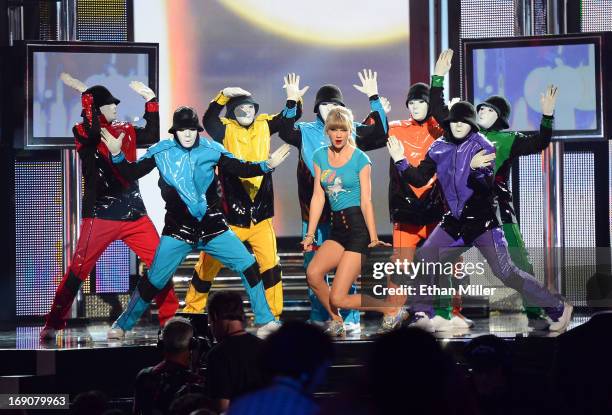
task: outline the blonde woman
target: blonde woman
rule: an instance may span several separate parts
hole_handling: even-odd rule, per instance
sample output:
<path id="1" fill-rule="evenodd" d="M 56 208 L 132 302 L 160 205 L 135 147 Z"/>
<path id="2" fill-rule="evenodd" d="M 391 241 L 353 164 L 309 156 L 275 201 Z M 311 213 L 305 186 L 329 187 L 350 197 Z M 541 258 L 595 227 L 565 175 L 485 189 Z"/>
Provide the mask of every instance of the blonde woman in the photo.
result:
<path id="1" fill-rule="evenodd" d="M 383 301 L 357 294 L 350 295 L 349 290 L 361 271 L 361 266 L 369 248 L 392 245 L 378 240 L 371 197 L 371 162 L 368 156 L 356 147 L 352 138 L 353 118 L 351 111 L 343 107 L 332 108 L 326 118 L 325 131 L 329 138 L 331 144 L 316 150 L 313 156 L 315 176 L 313 194 L 310 205 L 310 216 L 306 235 L 302 242 L 304 251 L 312 250 L 314 234 L 325 203 L 326 193 L 330 203 L 332 228 L 331 235 L 317 251 L 307 270 L 307 279 L 309 285 L 332 318 L 327 331 L 333 336 L 345 336 L 345 327 L 337 309 L 364 309 L 375 310 L 401 318 L 405 312 L 397 307 L 391 307 Z M 336 273 L 331 288 L 327 285 L 324 276 L 336 267 Z M 361 301 L 367 301 L 367 308 Z"/>

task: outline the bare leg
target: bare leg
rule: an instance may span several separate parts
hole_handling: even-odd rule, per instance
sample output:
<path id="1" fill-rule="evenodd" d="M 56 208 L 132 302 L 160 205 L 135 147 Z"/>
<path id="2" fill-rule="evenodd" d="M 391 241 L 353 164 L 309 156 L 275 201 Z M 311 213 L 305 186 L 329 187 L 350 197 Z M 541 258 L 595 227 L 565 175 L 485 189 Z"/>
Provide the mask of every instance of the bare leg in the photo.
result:
<path id="1" fill-rule="evenodd" d="M 338 265 L 330 293 L 330 300 L 333 307 L 345 309 L 352 309 L 377 311 L 386 314 L 396 314 L 398 311 L 398 307 L 389 301 L 377 299 L 366 295 L 358 294 L 349 295 L 349 289 L 361 271 L 361 267 L 363 255 L 359 253 L 350 251 L 345 251 Z"/>
<path id="2" fill-rule="evenodd" d="M 330 295 L 330 289 L 324 278 L 328 272 L 337 267 L 345 249 L 337 242 L 330 240 L 326 240 L 318 250 L 308 266 L 306 274 L 308 283 L 310 287 L 333 320 L 342 321 L 342 317 L 338 313 L 338 308 L 331 306 L 329 297 Z"/>

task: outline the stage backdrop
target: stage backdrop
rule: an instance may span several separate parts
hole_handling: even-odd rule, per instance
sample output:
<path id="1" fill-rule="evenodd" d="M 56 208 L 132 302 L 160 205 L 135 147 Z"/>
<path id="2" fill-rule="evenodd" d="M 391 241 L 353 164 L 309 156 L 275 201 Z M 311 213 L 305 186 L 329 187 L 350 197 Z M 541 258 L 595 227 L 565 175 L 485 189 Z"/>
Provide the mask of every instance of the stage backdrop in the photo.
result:
<path id="1" fill-rule="evenodd" d="M 347 106 L 353 109 L 356 119 L 361 119 L 369 112 L 368 99 L 351 85 L 358 82 L 357 72 L 365 67 L 375 69 L 378 73 L 380 95 L 388 97 L 393 108 L 389 119 L 406 118 L 405 97 L 409 86 L 408 3 L 394 0 L 380 0 L 376 2 L 365 0 L 312 0 L 305 2 L 239 0 L 134 0 L 135 42 L 158 42 L 160 46 L 160 90 L 162 138 L 169 127 L 173 109 L 180 105 L 194 106 L 201 117 L 213 97 L 225 86 L 238 86 L 250 91 L 258 102 L 262 113 L 276 113 L 284 106 L 283 76 L 291 71 L 301 75 L 301 84 L 311 86 L 305 97 L 303 121 L 312 121 L 314 100 L 317 89 L 325 83 L 334 83 L 342 89 Z M 300 221 L 296 182 L 297 149 L 274 174 L 276 205 L 275 227 L 279 236 L 294 236 L 300 233 Z M 387 196 L 389 156 L 385 148 L 369 154 L 373 162 L 373 194 L 379 234 L 390 234 Z M 161 232 L 164 211 L 157 184 L 157 175 L 152 174 L 140 181 L 147 208 Z M 274 135 L 271 148 L 277 148 L 282 142 Z"/>

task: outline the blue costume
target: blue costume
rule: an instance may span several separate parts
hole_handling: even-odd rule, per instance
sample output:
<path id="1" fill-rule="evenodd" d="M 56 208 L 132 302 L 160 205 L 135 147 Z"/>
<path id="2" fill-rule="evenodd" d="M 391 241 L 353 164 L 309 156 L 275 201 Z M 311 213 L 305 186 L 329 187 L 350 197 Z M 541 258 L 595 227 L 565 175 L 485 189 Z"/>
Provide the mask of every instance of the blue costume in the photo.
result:
<path id="1" fill-rule="evenodd" d="M 160 174 L 159 184 L 166 206 L 165 226 L 148 277 L 142 279 L 132 296 L 126 309 L 113 325 L 126 331 L 132 328 L 149 305 L 153 295 L 165 286 L 185 257 L 193 250 L 203 250 L 240 275 L 254 311 L 256 324 L 266 324 L 274 319 L 266 300 L 258 267 L 254 259 L 227 224 L 219 205 L 219 199 L 216 189 L 215 167 L 218 166 L 239 177 L 255 177 L 271 171 L 265 162 L 251 163 L 237 159 L 221 145 L 211 140 L 198 138 L 192 147 L 184 149 L 176 138 L 164 140 L 149 148 L 145 155 L 135 163 L 128 163 L 122 153 L 113 157 L 113 162 L 123 176 L 136 180 L 157 167 Z"/>

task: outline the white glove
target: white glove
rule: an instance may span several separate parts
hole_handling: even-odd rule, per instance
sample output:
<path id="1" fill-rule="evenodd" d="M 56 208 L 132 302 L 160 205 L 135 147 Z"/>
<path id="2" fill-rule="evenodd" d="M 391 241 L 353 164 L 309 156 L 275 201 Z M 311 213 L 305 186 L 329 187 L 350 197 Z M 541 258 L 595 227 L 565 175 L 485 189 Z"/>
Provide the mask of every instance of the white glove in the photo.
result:
<path id="1" fill-rule="evenodd" d="M 63 72 L 60 74 L 60 78 L 64 83 L 64 84 L 82 93 L 86 90 L 87 90 L 87 86 L 82 82 L 77 79 L 72 77 L 70 74 Z"/>
<path id="2" fill-rule="evenodd" d="M 123 137 L 126 134 L 122 132 L 119 137 L 115 138 L 106 128 L 101 128 L 101 139 L 104 143 L 108 149 L 112 156 L 116 156 L 120 154 L 122 150 L 121 151 Z"/>
<path id="3" fill-rule="evenodd" d="M 271 154 L 269 159 L 267 160 L 267 164 L 270 169 L 273 169 L 280 165 L 290 154 L 290 148 L 291 148 L 289 144 L 284 144 Z"/>
<path id="4" fill-rule="evenodd" d="M 395 163 L 405 159 L 404 150 L 403 144 L 394 136 L 388 138 L 387 146 L 389 153 L 391 157 Z"/>
<path id="5" fill-rule="evenodd" d="M 485 154 L 486 150 L 482 150 L 476 154 L 472 159 L 470 163 L 470 168 L 476 170 L 474 169 L 489 167 L 494 159 L 495 161 L 495 153 Z"/>
<path id="6" fill-rule="evenodd" d="M 459 97 L 456 97 L 451 99 L 448 105 L 448 109 L 450 110 L 454 104 L 455 104 L 461 100 Z"/>
<path id="7" fill-rule="evenodd" d="M 284 77 L 284 83 L 283 88 L 286 88 L 287 100 L 299 101 L 302 96 L 306 93 L 310 86 L 306 86 L 300 90 L 299 85 L 300 80 L 300 76 L 295 74 L 296 73 L 291 73 Z"/>
<path id="8" fill-rule="evenodd" d="M 152 99 L 156 97 L 156 95 L 154 91 L 146 85 L 143 83 L 139 81 L 133 81 L 129 83 L 129 87 L 144 98 L 146 101 L 150 101 Z"/>
<path id="9" fill-rule="evenodd" d="M 447 49 L 442 52 L 439 56 L 434 68 L 434 75 L 439 76 L 445 76 L 449 72 L 452 65 L 453 49 Z"/>
<path id="10" fill-rule="evenodd" d="M 391 105 L 390 101 L 385 97 L 380 97 L 380 101 L 383 107 L 385 114 L 389 114 L 390 113 L 392 108 Z"/>
<path id="11" fill-rule="evenodd" d="M 556 102 L 558 90 L 558 87 L 553 85 L 549 85 L 545 92 L 541 94 L 540 102 L 543 115 L 551 116 L 554 114 L 554 110 Z"/>
<path id="12" fill-rule="evenodd" d="M 363 69 L 363 74 L 360 72 L 357 73 L 362 84 L 361 86 L 354 84 L 353 85 L 357 90 L 365 94 L 369 97 L 373 96 L 378 94 L 377 76 L 377 72 L 373 72 L 370 68 L 369 70 Z"/>
<path id="13" fill-rule="evenodd" d="M 222 90 L 222 94 L 226 97 L 228 98 L 232 98 L 240 96 L 251 96 L 251 93 L 239 87 L 227 87 Z"/>

